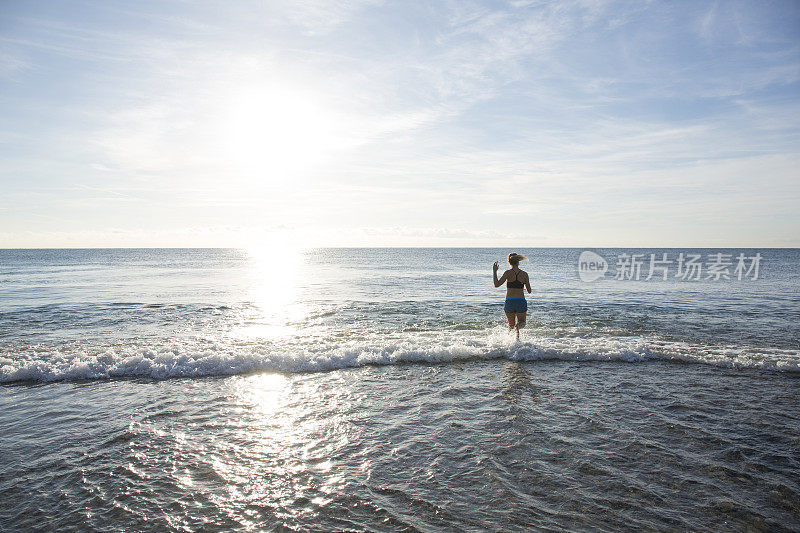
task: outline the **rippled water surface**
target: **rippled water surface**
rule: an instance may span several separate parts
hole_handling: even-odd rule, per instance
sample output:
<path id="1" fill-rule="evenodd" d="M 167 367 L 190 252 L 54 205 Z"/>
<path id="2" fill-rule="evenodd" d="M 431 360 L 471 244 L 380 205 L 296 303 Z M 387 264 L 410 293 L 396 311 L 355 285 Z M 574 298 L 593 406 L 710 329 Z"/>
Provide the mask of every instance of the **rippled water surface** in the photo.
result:
<path id="1" fill-rule="evenodd" d="M 793 530 L 800 528 L 800 365 L 797 250 L 764 250 L 761 279 L 716 281 L 579 281 L 574 267 L 580 250 L 526 250 L 533 286 L 528 327 L 518 343 L 503 330 L 502 291 L 491 286 L 491 261 L 502 259 L 502 250 L 319 250 L 315 251 L 153 250 L 0 251 L 0 530 L 217 531 L 256 529 L 421 531 L 554 529 L 615 531 L 620 529 Z M 599 250 L 611 263 L 619 250 Z"/>

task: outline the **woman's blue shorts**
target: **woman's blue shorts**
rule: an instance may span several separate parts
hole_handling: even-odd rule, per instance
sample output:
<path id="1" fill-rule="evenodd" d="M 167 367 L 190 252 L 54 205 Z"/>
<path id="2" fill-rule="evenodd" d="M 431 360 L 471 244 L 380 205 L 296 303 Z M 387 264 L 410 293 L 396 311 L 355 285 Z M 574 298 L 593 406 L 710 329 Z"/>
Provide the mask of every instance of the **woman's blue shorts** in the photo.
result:
<path id="1" fill-rule="evenodd" d="M 505 302 L 504 311 L 508 313 L 522 313 L 527 312 L 527 303 L 525 297 L 519 298 L 506 298 Z"/>

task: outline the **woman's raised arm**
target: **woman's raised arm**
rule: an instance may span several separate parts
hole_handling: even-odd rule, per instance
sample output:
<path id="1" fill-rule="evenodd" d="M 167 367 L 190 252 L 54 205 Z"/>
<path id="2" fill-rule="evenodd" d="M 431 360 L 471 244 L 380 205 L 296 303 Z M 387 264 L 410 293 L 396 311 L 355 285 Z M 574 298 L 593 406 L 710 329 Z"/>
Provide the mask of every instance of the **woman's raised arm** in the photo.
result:
<path id="1" fill-rule="evenodd" d="M 501 278 L 498 279 L 497 274 L 498 269 L 499 267 L 498 262 L 494 262 L 493 267 L 493 276 L 494 286 L 497 287 L 501 286 L 504 281 L 506 280 L 507 272 L 507 271 L 503 274 Z"/>

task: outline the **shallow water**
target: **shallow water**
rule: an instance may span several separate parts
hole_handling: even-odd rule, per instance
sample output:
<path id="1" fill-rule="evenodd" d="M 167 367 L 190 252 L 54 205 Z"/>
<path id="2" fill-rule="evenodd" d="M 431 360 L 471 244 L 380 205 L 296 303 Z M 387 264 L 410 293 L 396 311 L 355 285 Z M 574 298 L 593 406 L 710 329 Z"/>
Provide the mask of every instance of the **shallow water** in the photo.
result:
<path id="1" fill-rule="evenodd" d="M 272 254 L 231 250 L 130 250 L 0 251 L 0 530 L 221 531 L 254 529 L 407 531 L 691 529 L 780 531 L 800 529 L 800 345 L 798 250 L 760 250 L 765 260 L 758 280 L 579 281 L 574 267 L 580 250 L 527 250 L 533 287 L 528 325 L 519 343 L 505 332 L 501 290 L 491 287 L 491 261 L 502 259 L 502 250 L 326 250 Z M 624 251 L 600 250 L 611 257 Z"/>
<path id="2" fill-rule="evenodd" d="M 283 374 L 265 373 L 219 378 L 113 381 L 6 386 L 2 390 L 3 466 L 0 487 L 2 523 L 10 529 L 69 529 L 163 531 L 263 528 L 410 531 L 576 529 L 792 530 L 800 526 L 798 381 L 795 375 L 655 362 L 643 367 L 624 363 L 546 361 L 524 363 L 496 360 L 441 364 L 374 366 L 318 373 Z"/>

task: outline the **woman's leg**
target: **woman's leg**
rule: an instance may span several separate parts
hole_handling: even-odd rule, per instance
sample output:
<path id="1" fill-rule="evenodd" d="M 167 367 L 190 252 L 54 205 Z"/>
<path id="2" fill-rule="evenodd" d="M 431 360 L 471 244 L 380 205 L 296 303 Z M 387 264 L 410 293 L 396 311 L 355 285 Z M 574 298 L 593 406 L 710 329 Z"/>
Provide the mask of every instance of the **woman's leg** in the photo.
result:
<path id="1" fill-rule="evenodd" d="M 510 330 L 514 329 L 516 324 L 515 316 L 515 312 L 505 312 L 506 315 L 508 320 Z"/>
<path id="2" fill-rule="evenodd" d="M 516 313 L 516 327 L 519 329 L 524 328 L 526 323 L 526 316 L 527 312 L 522 312 L 524 313 Z"/>

